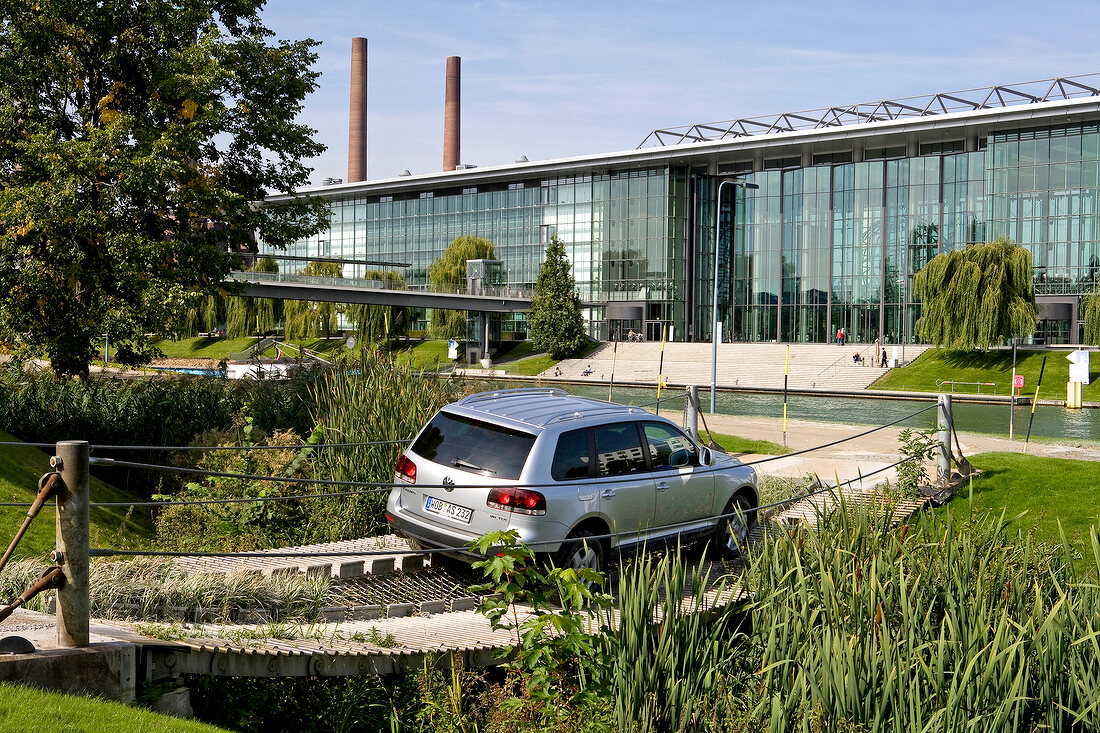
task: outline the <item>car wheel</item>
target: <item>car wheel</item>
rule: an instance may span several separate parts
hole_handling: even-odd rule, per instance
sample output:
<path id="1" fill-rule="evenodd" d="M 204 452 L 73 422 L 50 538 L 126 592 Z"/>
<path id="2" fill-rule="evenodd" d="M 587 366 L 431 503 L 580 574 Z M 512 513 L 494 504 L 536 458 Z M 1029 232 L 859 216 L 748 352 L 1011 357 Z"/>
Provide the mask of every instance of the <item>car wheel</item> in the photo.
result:
<path id="1" fill-rule="evenodd" d="M 716 545 L 723 556 L 731 558 L 740 557 L 748 536 L 748 532 L 754 518 L 749 499 L 744 494 L 737 494 L 730 499 L 723 511 L 715 532 Z"/>
<path id="2" fill-rule="evenodd" d="M 553 559 L 556 566 L 560 568 L 567 568 L 575 570 L 588 569 L 603 572 L 606 566 L 606 553 L 604 541 L 596 539 L 587 539 L 594 537 L 595 533 L 584 529 L 580 529 L 573 532 L 563 543 Z"/>

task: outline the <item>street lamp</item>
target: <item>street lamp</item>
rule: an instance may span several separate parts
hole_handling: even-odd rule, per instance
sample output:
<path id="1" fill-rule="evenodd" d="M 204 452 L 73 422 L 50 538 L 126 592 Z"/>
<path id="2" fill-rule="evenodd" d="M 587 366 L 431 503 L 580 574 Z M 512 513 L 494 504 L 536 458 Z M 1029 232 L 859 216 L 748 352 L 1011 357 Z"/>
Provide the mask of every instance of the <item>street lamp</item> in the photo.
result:
<path id="1" fill-rule="evenodd" d="M 733 178 L 726 178 L 721 180 L 717 191 L 716 202 L 715 228 L 713 299 L 712 310 L 713 318 L 712 341 L 712 366 L 710 400 L 710 410 L 713 415 L 716 411 L 716 383 L 717 345 L 720 339 L 718 323 L 718 286 L 719 264 L 719 239 L 720 229 L 721 195 L 723 186 L 730 184 L 753 190 L 758 189 L 760 185 Z M 731 290 L 731 307 L 733 303 L 733 295 Z"/>

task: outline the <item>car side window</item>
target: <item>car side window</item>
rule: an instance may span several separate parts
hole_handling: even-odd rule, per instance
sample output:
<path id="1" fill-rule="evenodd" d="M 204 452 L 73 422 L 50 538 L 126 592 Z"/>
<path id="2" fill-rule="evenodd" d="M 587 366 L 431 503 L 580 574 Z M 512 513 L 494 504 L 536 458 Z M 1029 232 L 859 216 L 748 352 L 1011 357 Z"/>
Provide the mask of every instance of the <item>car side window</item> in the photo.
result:
<path id="1" fill-rule="evenodd" d="M 551 467 L 551 474 L 554 479 L 560 481 L 564 480 L 588 478 L 590 474 L 590 457 L 589 430 L 585 428 L 565 432 L 559 435 Z"/>
<path id="2" fill-rule="evenodd" d="M 614 476 L 647 471 L 636 422 L 598 426 L 594 429 L 595 443 L 599 476 Z"/>
<path id="3" fill-rule="evenodd" d="M 648 447 L 650 458 L 651 467 L 655 470 L 670 468 L 676 468 L 698 464 L 697 448 L 691 440 L 675 429 L 661 423 L 644 423 L 643 429 Z"/>

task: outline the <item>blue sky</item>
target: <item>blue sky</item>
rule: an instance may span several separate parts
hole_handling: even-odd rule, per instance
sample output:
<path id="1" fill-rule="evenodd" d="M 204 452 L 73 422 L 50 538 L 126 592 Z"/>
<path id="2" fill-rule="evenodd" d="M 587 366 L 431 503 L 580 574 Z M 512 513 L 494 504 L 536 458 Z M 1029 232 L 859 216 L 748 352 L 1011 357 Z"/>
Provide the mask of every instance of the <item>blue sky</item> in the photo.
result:
<path id="1" fill-rule="evenodd" d="M 650 129 L 1064 76 L 1100 72 L 1096 36 L 1098 0 L 965 2 L 873 2 L 735 1 L 655 2 L 650 0 L 573 2 L 365 0 L 270 0 L 261 16 L 278 37 L 318 39 L 320 87 L 307 101 L 301 120 L 315 129 L 329 151 L 311 162 L 314 181 L 346 175 L 350 49 L 352 36 L 368 37 L 368 179 L 389 178 L 404 169 L 423 174 L 441 169 L 445 57 L 462 56 L 462 161 L 483 166 L 509 163 L 521 155 L 540 160 L 636 148 Z"/>

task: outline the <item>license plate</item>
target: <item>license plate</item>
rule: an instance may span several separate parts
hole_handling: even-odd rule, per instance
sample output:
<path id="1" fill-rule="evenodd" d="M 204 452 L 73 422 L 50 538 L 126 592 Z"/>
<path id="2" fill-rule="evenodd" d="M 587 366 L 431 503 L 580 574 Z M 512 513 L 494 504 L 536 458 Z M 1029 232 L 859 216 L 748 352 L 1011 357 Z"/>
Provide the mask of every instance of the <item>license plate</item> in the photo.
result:
<path id="1" fill-rule="evenodd" d="M 426 495 L 424 505 L 424 510 L 455 522 L 466 523 L 470 523 L 472 515 L 472 510 Z"/>

